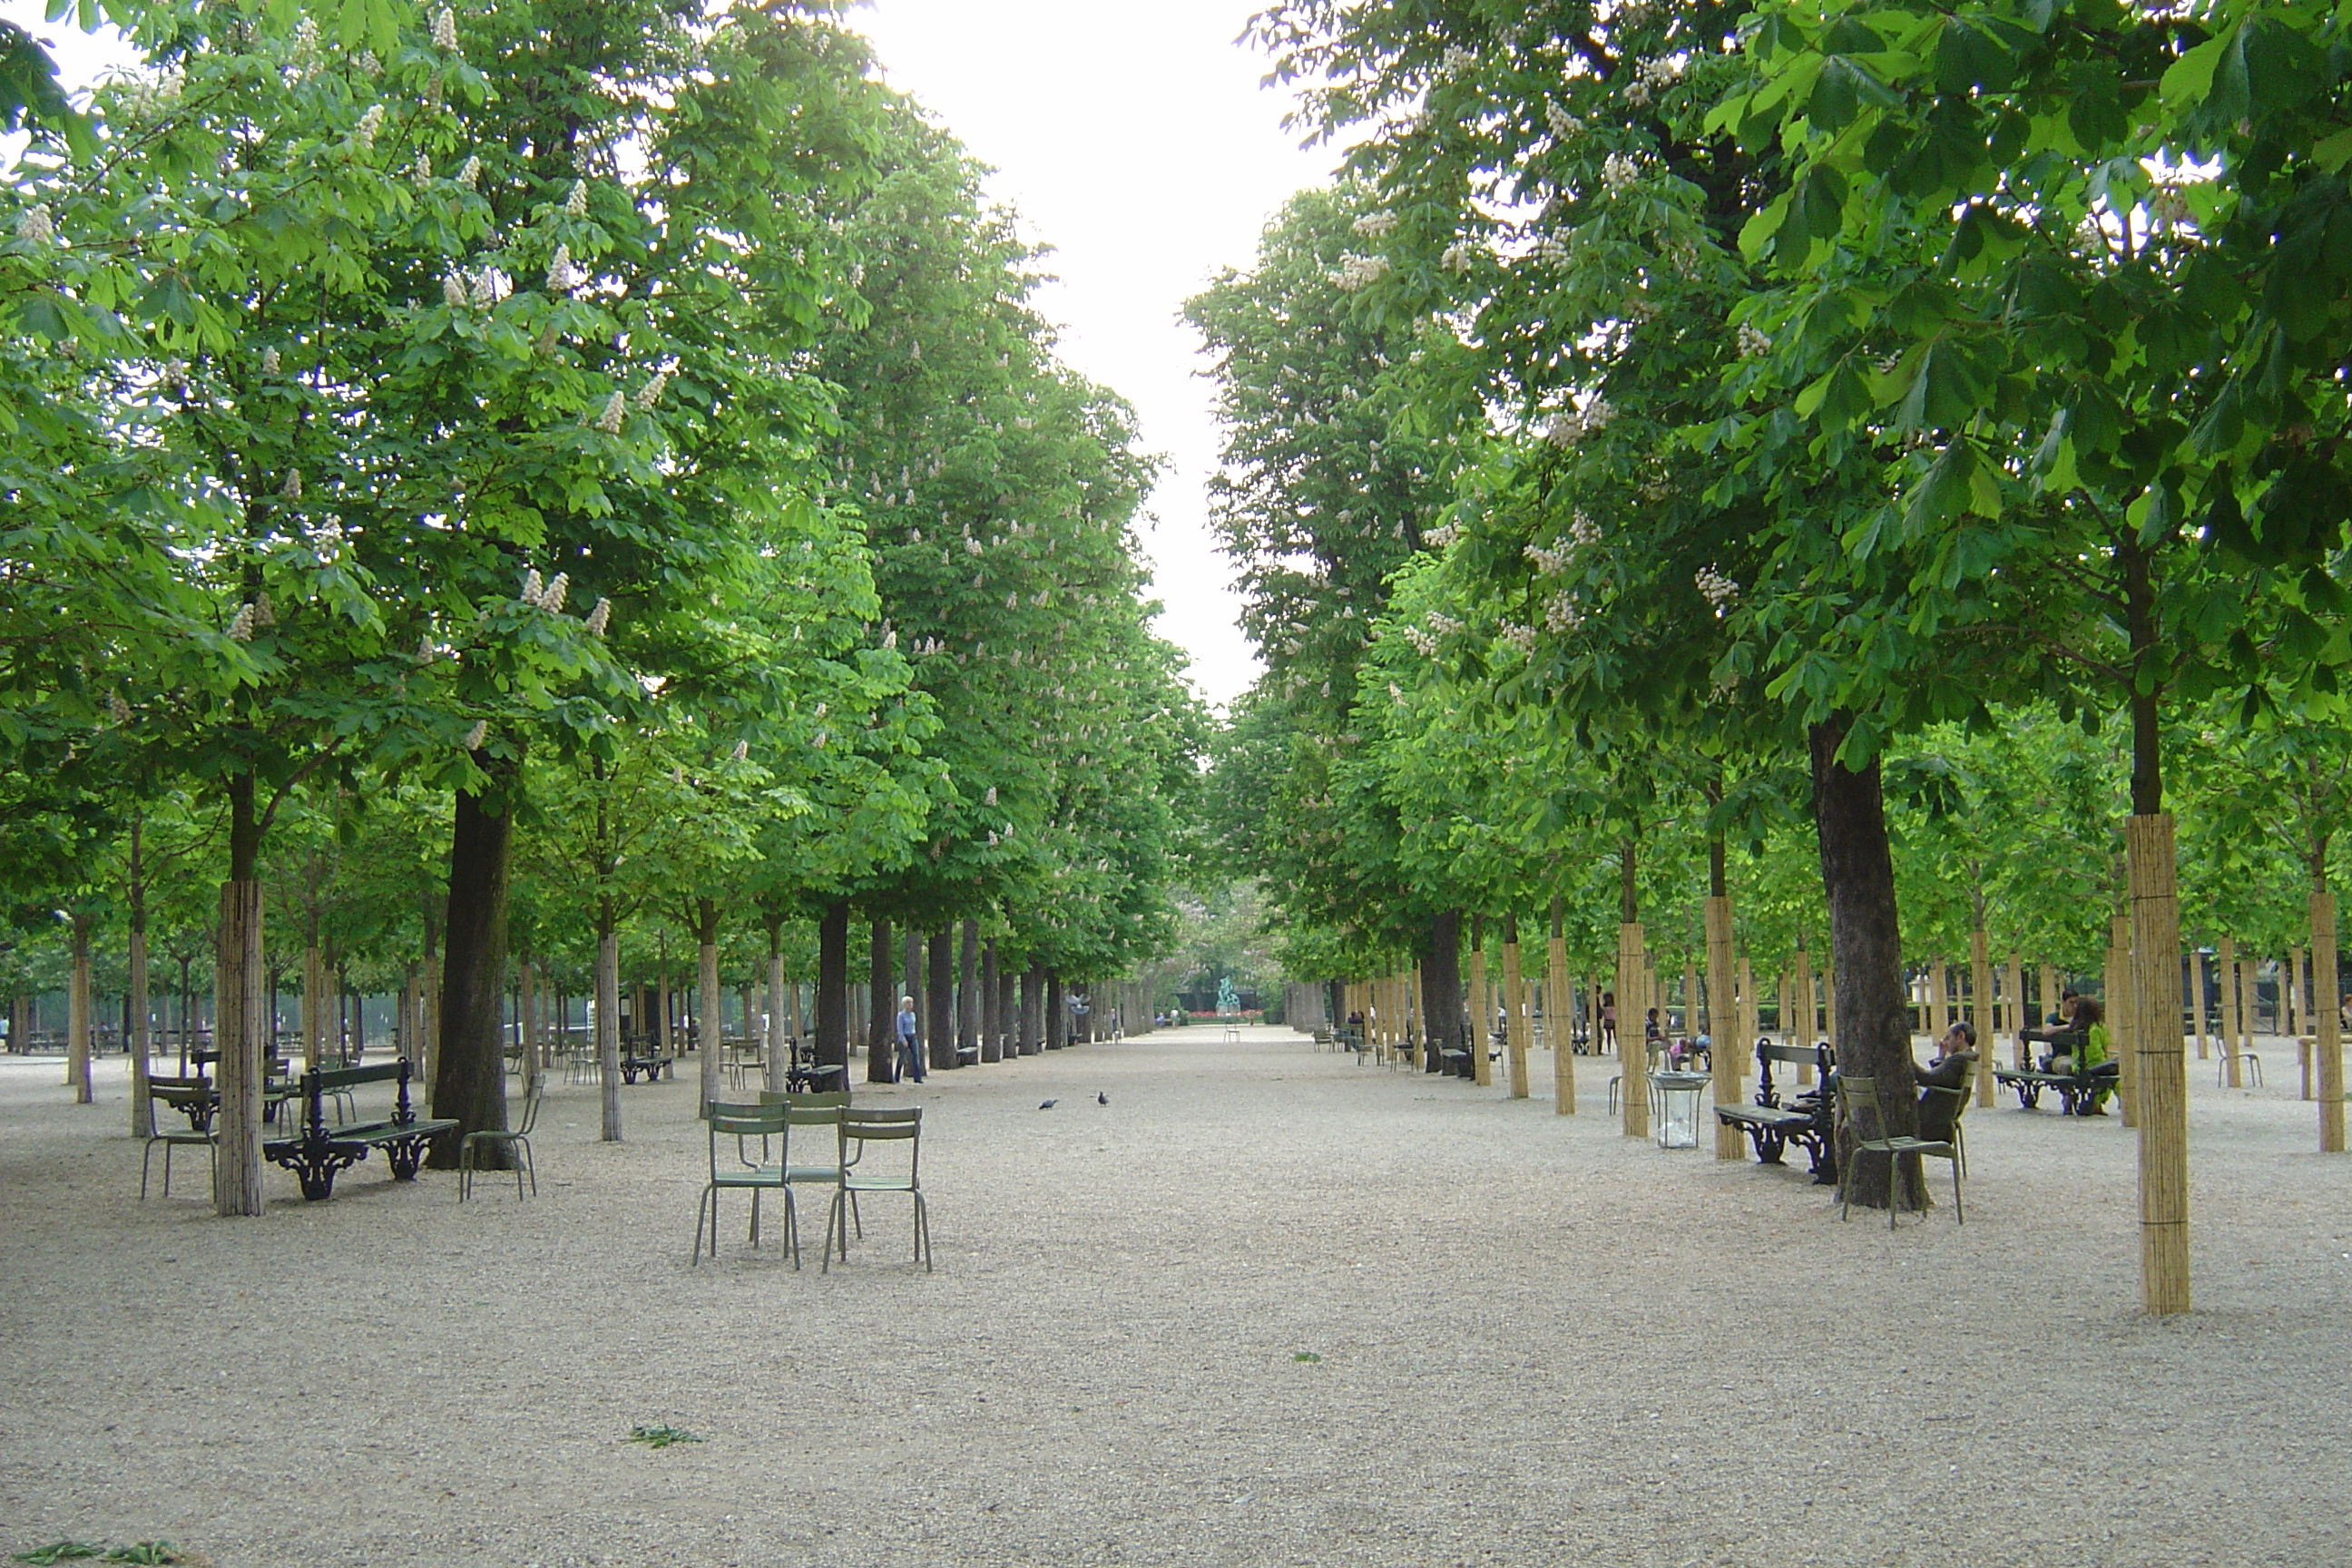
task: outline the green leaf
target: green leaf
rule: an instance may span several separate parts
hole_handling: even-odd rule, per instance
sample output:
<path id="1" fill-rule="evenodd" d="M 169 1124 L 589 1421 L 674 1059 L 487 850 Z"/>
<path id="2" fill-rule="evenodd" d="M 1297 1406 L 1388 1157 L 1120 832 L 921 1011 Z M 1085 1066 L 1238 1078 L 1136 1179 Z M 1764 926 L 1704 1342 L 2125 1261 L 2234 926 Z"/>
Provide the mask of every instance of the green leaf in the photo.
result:
<path id="1" fill-rule="evenodd" d="M 2191 47 L 2168 68 L 2161 79 L 2160 92 L 2167 103 L 2184 108 L 2201 103 L 2210 89 L 2217 66 L 2233 34 L 2225 34 Z"/>

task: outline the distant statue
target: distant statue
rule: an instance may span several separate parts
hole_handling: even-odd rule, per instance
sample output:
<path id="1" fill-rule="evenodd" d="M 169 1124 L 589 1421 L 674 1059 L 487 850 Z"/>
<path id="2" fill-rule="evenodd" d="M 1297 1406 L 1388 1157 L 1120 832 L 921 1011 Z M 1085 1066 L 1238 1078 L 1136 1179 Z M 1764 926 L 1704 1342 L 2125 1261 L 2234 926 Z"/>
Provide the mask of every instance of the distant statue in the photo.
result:
<path id="1" fill-rule="evenodd" d="M 1238 997 L 1230 976 L 1221 977 L 1218 983 L 1217 1000 L 1217 1012 L 1223 1016 L 1234 1016 L 1239 1013 Z"/>

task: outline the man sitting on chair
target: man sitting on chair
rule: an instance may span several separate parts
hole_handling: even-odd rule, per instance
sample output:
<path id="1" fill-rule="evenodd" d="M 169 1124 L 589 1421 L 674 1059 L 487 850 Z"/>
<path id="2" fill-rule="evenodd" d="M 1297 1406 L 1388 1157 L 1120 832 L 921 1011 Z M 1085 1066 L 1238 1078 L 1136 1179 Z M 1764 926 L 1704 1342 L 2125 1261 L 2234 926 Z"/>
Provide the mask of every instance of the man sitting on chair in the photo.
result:
<path id="1" fill-rule="evenodd" d="M 1937 1055 L 1927 1068 L 1915 1068 L 1916 1081 L 1923 1090 L 1917 1110 L 1918 1137 L 1930 1142 L 1950 1142 L 1961 1102 L 1956 1095 L 1927 1091 L 1931 1089 L 1956 1089 L 1965 1092 L 1977 1066 L 1976 1037 L 1972 1025 L 1957 1021 L 1937 1042 Z"/>

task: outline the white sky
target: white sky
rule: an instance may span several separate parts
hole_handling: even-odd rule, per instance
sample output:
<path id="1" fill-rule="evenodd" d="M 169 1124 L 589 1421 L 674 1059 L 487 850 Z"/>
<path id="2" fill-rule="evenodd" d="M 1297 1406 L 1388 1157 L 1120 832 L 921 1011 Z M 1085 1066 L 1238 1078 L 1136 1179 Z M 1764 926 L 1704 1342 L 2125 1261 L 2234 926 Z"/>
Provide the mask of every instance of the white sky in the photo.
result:
<path id="1" fill-rule="evenodd" d="M 1195 682 L 1211 702 L 1225 703 L 1254 679 L 1258 663 L 1238 629 L 1229 565 L 1208 532 L 1205 483 L 1216 466 L 1217 435 L 1195 339 L 1177 318 L 1181 302 L 1224 266 L 1246 267 L 1266 218 L 1295 190 L 1322 182 L 1337 155 L 1326 148 L 1303 153 L 1279 126 L 1287 96 L 1258 88 L 1264 58 L 1233 43 L 1256 5 L 1249 0 L 874 0 L 856 21 L 875 40 L 892 83 L 927 104 L 978 157 L 998 169 L 992 193 L 1019 207 L 1032 237 L 1056 247 L 1051 268 L 1060 278 L 1042 307 L 1065 327 L 1064 357 L 1077 370 L 1122 395 L 1138 408 L 1145 447 L 1168 458 L 1144 540 L 1167 610 L 1159 630 L 1192 655 Z"/>
<path id="2" fill-rule="evenodd" d="M 1263 58 L 1233 44 L 1255 5 L 1252 0 L 874 0 L 852 19 L 875 40 L 892 83 L 924 102 L 980 159 L 997 169 L 991 193 L 1021 210 L 1030 237 L 1055 247 L 1042 310 L 1064 327 L 1063 357 L 1136 405 L 1145 447 L 1167 459 L 1142 534 L 1165 614 L 1158 629 L 1192 656 L 1193 679 L 1206 700 L 1222 706 L 1254 679 L 1258 662 L 1234 623 L 1240 604 L 1207 526 L 1206 481 L 1216 467 L 1217 433 L 1196 339 L 1177 317 L 1181 302 L 1223 266 L 1247 266 L 1266 217 L 1295 190 L 1322 182 L 1337 156 L 1327 148 L 1303 153 L 1279 126 L 1286 95 L 1259 89 Z M 0 0 L 0 14 L 53 42 L 69 81 L 83 84 L 122 52 L 65 24 L 44 24 L 41 0 Z"/>

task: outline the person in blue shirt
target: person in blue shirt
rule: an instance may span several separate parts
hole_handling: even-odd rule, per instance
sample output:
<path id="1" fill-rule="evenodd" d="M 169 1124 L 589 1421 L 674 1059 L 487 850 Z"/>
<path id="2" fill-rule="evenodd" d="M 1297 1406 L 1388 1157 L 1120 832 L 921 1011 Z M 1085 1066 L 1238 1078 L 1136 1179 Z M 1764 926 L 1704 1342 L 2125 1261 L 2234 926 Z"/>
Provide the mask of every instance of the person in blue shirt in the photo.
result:
<path id="1" fill-rule="evenodd" d="M 896 1019 L 897 1055 L 894 1066 L 894 1078 L 902 1081 L 909 1079 L 918 1083 L 923 1082 L 925 1076 L 924 1060 L 917 1042 L 917 1026 L 913 997 L 902 995 Z"/>

